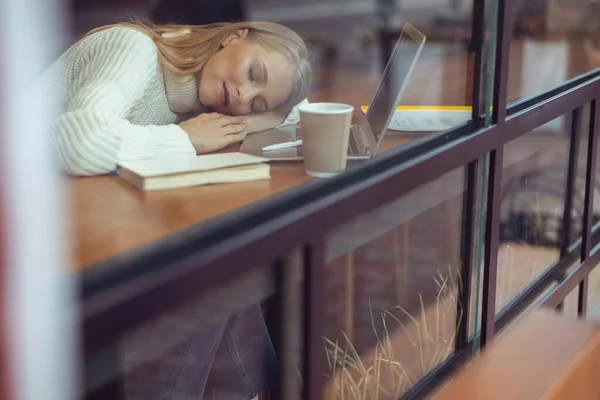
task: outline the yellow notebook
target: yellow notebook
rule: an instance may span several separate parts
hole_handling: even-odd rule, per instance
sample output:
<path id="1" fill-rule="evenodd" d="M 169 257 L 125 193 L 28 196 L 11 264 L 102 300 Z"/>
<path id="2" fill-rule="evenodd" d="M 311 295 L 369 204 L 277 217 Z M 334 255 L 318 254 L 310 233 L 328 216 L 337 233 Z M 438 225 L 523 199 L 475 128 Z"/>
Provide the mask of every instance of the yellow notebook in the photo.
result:
<path id="1" fill-rule="evenodd" d="M 397 106 L 395 111 L 436 111 L 434 110 L 441 111 L 471 111 L 473 107 L 469 106 L 448 106 L 442 105 L 424 106 L 426 105 L 412 106 L 405 105 L 401 106 Z M 362 111 L 365 112 L 369 109 L 367 105 L 362 105 L 361 108 Z"/>
<path id="2" fill-rule="evenodd" d="M 388 126 L 388 129 L 399 131 L 418 132 L 434 132 L 447 130 L 470 120 L 472 113 L 472 106 L 397 106 L 393 116 Z M 366 113 L 368 106 L 361 106 L 361 110 Z"/>

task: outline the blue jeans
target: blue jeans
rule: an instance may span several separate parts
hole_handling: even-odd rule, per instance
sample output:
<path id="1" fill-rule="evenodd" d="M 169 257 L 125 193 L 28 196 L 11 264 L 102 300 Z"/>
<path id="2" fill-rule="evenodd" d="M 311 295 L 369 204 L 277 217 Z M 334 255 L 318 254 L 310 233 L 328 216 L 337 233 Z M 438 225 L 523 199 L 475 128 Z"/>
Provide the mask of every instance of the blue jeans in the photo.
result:
<path id="1" fill-rule="evenodd" d="M 253 395 L 266 392 L 274 381 L 276 370 L 276 359 L 274 350 L 267 331 L 260 306 L 255 306 L 247 310 L 233 315 L 226 321 L 196 334 L 180 343 L 157 361 L 134 362 L 141 359 L 135 353 L 144 352 L 144 346 L 152 346 L 153 341 L 161 340 L 161 336 L 166 339 L 169 333 L 155 329 L 153 333 L 148 330 L 142 335 L 136 335 L 135 341 L 129 340 L 124 349 L 126 357 L 134 368 L 124 375 L 125 400 L 201 400 L 204 395 L 206 399 L 229 400 L 240 400 Z M 171 334 L 178 334 L 171 330 Z"/>

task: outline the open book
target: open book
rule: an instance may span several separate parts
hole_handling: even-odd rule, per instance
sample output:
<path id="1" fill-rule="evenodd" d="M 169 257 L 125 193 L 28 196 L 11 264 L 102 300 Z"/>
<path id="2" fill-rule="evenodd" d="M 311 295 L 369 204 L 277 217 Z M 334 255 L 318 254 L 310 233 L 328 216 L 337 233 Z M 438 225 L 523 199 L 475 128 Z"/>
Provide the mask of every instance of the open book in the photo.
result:
<path id="1" fill-rule="evenodd" d="M 118 165 L 117 172 L 120 177 L 128 181 L 138 188 L 145 191 L 179 188 L 218 183 L 228 183 L 270 179 L 270 168 L 268 164 L 264 163 L 267 159 L 240 153 L 223 153 L 190 157 L 168 158 L 155 160 L 123 162 Z"/>

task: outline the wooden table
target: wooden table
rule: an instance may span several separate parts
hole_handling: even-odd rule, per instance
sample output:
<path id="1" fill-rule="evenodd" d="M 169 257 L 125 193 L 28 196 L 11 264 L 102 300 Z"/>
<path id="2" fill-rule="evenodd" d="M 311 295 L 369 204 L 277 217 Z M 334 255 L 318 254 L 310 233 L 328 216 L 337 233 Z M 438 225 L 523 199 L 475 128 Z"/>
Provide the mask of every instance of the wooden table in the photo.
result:
<path id="1" fill-rule="evenodd" d="M 105 176 L 68 179 L 71 195 L 72 224 L 71 233 L 73 252 L 72 264 L 79 269 L 152 243 L 184 229 L 256 202 L 309 181 L 309 177 L 305 174 L 302 163 L 272 163 L 272 176 L 270 180 L 232 184 L 215 185 L 156 192 L 141 192 L 116 176 Z M 428 67 L 415 72 L 403 97 L 403 102 L 407 104 L 439 104 L 464 105 L 467 85 L 466 54 L 456 54 L 434 61 L 426 56 L 423 65 Z M 319 90 L 310 96 L 310 101 L 343 101 L 357 106 L 369 103 L 379 78 L 378 73 L 371 73 L 356 81 L 348 82 Z M 388 149 L 406 141 L 404 136 L 390 135 L 384 139 L 383 148 Z M 447 82 L 441 90 L 422 90 L 431 80 L 432 73 L 437 81 Z M 233 146 L 227 151 L 234 151 L 238 148 Z"/>

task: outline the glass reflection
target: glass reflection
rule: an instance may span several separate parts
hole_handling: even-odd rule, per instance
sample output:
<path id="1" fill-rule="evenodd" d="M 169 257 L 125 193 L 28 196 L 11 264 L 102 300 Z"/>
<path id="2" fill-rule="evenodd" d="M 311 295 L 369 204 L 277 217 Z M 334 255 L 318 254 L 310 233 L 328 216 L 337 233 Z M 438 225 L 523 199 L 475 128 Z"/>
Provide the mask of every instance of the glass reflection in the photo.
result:
<path id="1" fill-rule="evenodd" d="M 600 268 L 596 267 L 589 275 L 588 288 L 588 318 L 595 320 L 600 320 Z"/>
<path id="2" fill-rule="evenodd" d="M 498 253 L 498 266 L 496 308 L 497 312 L 507 305 L 537 277 L 557 260 L 559 256 L 564 226 L 563 218 L 566 190 L 570 136 L 570 116 L 557 119 L 505 145 L 500 228 L 500 241 Z"/>
<path id="3" fill-rule="evenodd" d="M 140 326 L 134 327 L 108 347 L 96 353 L 86 355 L 86 398 L 120 398 L 124 400 L 181 399 L 243 399 L 269 395 L 276 383 L 279 369 L 272 339 L 273 329 L 278 329 L 278 317 L 270 306 L 274 294 L 271 268 L 255 268 L 251 272 L 241 275 L 232 282 L 210 291 L 176 308 L 161 314 Z M 294 351 L 302 352 L 301 347 L 294 347 Z M 302 326 L 295 326 L 299 331 Z"/>
<path id="4" fill-rule="evenodd" d="M 527 1 L 519 2 L 514 15 L 515 22 L 511 40 L 508 96 L 510 100 L 532 96 L 577 76 L 600 67 L 600 50 L 598 38 L 600 37 L 600 8 L 597 2 L 585 1 L 558 0 L 556 1 Z"/>
<path id="5" fill-rule="evenodd" d="M 325 398 L 330 399 L 396 399 L 453 352 L 457 324 L 464 318 L 458 300 L 461 285 L 459 259 L 460 231 L 463 184 L 462 169 L 451 172 L 411 193 L 352 220 L 333 232 L 328 241 L 327 258 L 327 321 L 324 344 L 329 364 L 329 378 Z"/>

